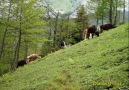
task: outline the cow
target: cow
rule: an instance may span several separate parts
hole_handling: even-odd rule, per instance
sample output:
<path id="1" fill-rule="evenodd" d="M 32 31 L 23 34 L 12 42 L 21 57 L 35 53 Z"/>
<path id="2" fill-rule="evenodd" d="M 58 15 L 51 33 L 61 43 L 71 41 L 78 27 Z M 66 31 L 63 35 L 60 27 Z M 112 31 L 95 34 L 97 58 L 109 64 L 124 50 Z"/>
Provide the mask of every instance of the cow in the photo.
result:
<path id="1" fill-rule="evenodd" d="M 115 25 L 111 24 L 102 24 L 104 25 L 100 25 L 100 33 L 104 32 L 103 31 L 103 30 L 107 30 L 108 32 L 108 30 L 116 27 Z"/>
<path id="2" fill-rule="evenodd" d="M 88 38 L 89 39 L 91 33 L 93 39 L 94 33 L 98 38 L 99 36 L 99 31 L 97 31 L 97 29 L 95 25 L 89 25 L 88 28 L 83 31 L 83 33 L 84 39 Z"/>
<path id="3" fill-rule="evenodd" d="M 55 48 L 51 48 L 50 50 L 52 54 L 53 53 L 56 51 Z"/>
<path id="4" fill-rule="evenodd" d="M 29 56 L 27 56 L 26 63 L 28 64 L 39 58 L 41 58 L 41 55 L 36 54 L 32 54 Z"/>
<path id="5" fill-rule="evenodd" d="M 24 66 L 26 63 L 27 65 L 26 60 L 20 60 L 19 62 L 18 60 L 17 67 L 18 68 L 20 66 Z"/>
<path id="6" fill-rule="evenodd" d="M 64 49 L 66 45 L 65 41 L 63 41 L 60 43 L 61 49 Z"/>
<path id="7" fill-rule="evenodd" d="M 87 30 L 86 28 L 83 32 L 84 41 L 85 40 L 86 40 L 88 33 L 87 34 Z"/>

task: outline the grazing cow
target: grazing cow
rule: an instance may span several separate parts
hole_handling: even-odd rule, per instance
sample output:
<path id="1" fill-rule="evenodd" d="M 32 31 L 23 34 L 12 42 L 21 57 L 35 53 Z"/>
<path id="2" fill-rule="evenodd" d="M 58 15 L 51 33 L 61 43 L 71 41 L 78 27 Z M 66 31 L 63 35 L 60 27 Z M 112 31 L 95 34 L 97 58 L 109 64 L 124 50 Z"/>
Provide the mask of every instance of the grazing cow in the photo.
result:
<path id="1" fill-rule="evenodd" d="M 60 44 L 61 48 L 63 48 L 64 49 L 66 45 L 65 41 L 62 41 Z"/>
<path id="2" fill-rule="evenodd" d="M 99 31 L 97 31 L 97 29 L 95 25 L 89 25 L 87 29 L 86 30 L 85 29 L 83 33 L 84 39 L 88 38 L 89 39 L 91 33 L 93 39 L 94 34 L 98 36 L 99 38 Z"/>
<path id="3" fill-rule="evenodd" d="M 54 53 L 56 51 L 55 48 L 51 48 L 51 53 Z"/>
<path id="4" fill-rule="evenodd" d="M 31 54 L 29 57 L 28 55 L 26 60 L 27 64 L 39 58 L 41 58 L 41 55 L 35 54 Z"/>
<path id="5" fill-rule="evenodd" d="M 101 33 L 100 26 L 97 26 L 97 30 L 100 34 L 100 31 Z"/>
<path id="6" fill-rule="evenodd" d="M 100 31 L 102 34 L 103 30 L 107 30 L 117 27 L 115 25 L 111 24 L 102 24 L 104 25 L 100 25 Z"/>
<path id="7" fill-rule="evenodd" d="M 86 41 L 86 39 L 89 34 L 88 35 L 87 30 L 86 28 L 83 32 L 84 41 L 85 39 Z"/>
<path id="8" fill-rule="evenodd" d="M 26 63 L 27 65 L 26 60 L 20 60 L 19 62 L 18 60 L 17 67 L 18 68 L 20 66 L 24 66 Z"/>

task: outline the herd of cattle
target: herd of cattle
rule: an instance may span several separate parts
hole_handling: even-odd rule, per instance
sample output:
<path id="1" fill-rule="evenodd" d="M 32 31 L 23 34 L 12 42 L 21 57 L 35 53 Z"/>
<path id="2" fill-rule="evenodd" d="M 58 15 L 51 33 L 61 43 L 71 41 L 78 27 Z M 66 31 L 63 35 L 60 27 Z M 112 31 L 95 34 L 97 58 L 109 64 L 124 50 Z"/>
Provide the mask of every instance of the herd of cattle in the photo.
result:
<path id="1" fill-rule="evenodd" d="M 83 35 L 84 39 L 89 39 L 90 35 L 92 35 L 92 39 L 94 35 L 98 36 L 99 38 L 99 34 L 103 32 L 103 30 L 107 30 L 117 27 L 115 25 L 111 24 L 105 24 L 101 25 L 97 27 L 94 25 L 90 25 L 87 27 L 88 28 L 83 31 Z M 19 66 L 22 66 L 26 64 L 30 64 L 31 63 L 35 60 L 42 57 L 42 55 L 34 54 L 33 54 L 29 56 L 28 55 L 26 59 L 18 61 L 17 65 L 17 69 Z M 61 44 L 61 48 L 64 48 L 65 47 L 65 43 L 64 40 Z M 51 53 L 55 52 L 55 48 L 51 48 Z"/>
<path id="2" fill-rule="evenodd" d="M 89 25 L 88 28 L 83 31 L 83 36 L 85 40 L 87 38 L 88 40 L 91 34 L 93 39 L 94 34 L 95 35 L 99 37 L 99 34 L 103 32 L 103 30 L 107 30 L 117 27 L 115 25 L 111 24 L 105 24 L 101 25 L 97 27 L 94 25 Z"/>
<path id="3" fill-rule="evenodd" d="M 29 64 L 33 62 L 33 61 L 42 57 L 42 55 L 34 54 L 29 55 L 31 56 L 27 56 L 27 58 L 23 60 L 18 61 L 17 65 L 17 69 L 19 66 L 24 66 L 25 64 Z"/>

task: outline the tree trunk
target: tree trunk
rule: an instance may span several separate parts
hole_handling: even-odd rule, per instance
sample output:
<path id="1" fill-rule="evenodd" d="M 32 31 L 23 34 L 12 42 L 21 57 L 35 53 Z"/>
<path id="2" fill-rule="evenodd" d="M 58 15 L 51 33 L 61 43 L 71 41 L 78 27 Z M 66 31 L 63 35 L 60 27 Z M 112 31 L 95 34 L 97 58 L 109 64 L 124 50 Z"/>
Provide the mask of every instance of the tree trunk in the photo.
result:
<path id="1" fill-rule="evenodd" d="M 109 21 L 111 25 L 112 23 L 112 12 L 113 14 L 112 10 L 113 4 L 113 0 L 110 0 L 110 4 L 109 17 Z"/>
<path id="2" fill-rule="evenodd" d="M 124 0 L 123 9 L 123 24 L 125 21 L 125 0 Z"/>
<path id="3" fill-rule="evenodd" d="M 99 23 L 99 19 L 97 15 L 96 24 L 97 26 Z"/>
<path id="4" fill-rule="evenodd" d="M 101 23 L 103 26 L 104 22 L 103 24 L 104 20 L 104 6 L 102 7 L 103 9 L 102 8 L 102 13 L 101 17 L 102 15 L 101 19 Z M 102 5 L 104 5 L 104 0 L 102 0 Z"/>
<path id="5" fill-rule="evenodd" d="M 70 34 L 69 29 L 67 24 L 66 29 L 67 30 L 66 37 L 67 35 L 66 39 L 69 39 Z M 69 17 L 68 15 L 67 22 L 68 24 L 69 22 Z"/>
<path id="6" fill-rule="evenodd" d="M 47 8 L 47 12 L 48 20 L 47 18 L 48 23 L 48 27 L 50 27 L 48 39 L 51 40 L 52 32 L 52 26 L 51 21 L 51 17 L 49 13 L 50 13 L 49 6 L 48 4 Z"/>
<path id="7" fill-rule="evenodd" d="M 22 32 L 22 28 L 21 24 L 22 26 L 21 20 L 22 22 L 22 13 L 21 15 L 22 11 L 22 5 L 23 1 L 19 2 L 18 4 L 20 7 L 20 14 L 21 14 L 19 18 L 19 22 L 18 35 L 18 40 L 15 50 L 14 58 L 12 62 L 14 63 L 11 63 L 11 69 L 12 71 L 16 69 L 16 65 L 17 65 L 19 58 L 20 50 L 21 44 Z M 20 2 L 20 6 L 19 4 Z M 17 12 L 17 14 L 18 14 L 18 13 Z M 17 18 L 18 18 L 18 17 L 17 16 Z"/>
<path id="8" fill-rule="evenodd" d="M 22 33 L 22 28 L 21 24 L 22 26 L 21 20 L 22 22 L 22 14 L 20 16 L 20 21 L 19 25 L 20 27 L 19 29 L 19 33 L 18 37 L 19 35 L 18 39 L 17 48 L 16 61 L 15 59 L 16 63 L 17 63 L 19 59 L 20 49 L 21 45 Z M 23 1 L 21 1 L 20 13 L 22 13 L 22 8 Z"/>
<path id="9" fill-rule="evenodd" d="M 29 43 L 25 42 L 25 50 L 24 59 L 28 58 L 27 57 L 28 51 L 28 44 Z"/>
<path id="10" fill-rule="evenodd" d="M 8 13 L 8 15 L 6 23 L 5 30 L 2 41 L 1 46 L 1 47 L 0 51 L 1 49 L 0 54 L 0 59 L 1 59 L 4 51 L 5 45 L 6 36 L 8 29 L 8 28 L 7 24 L 8 26 L 7 22 L 8 23 L 10 19 L 11 8 L 12 4 L 12 0 L 10 0 L 9 8 Z"/>
<path id="11" fill-rule="evenodd" d="M 116 25 L 117 24 L 117 20 L 118 14 L 117 10 L 118 4 L 117 6 L 118 2 L 119 1 L 115 0 L 116 1 L 115 4 L 116 4 L 115 7 L 115 13 L 114 24 Z"/>
<path id="12" fill-rule="evenodd" d="M 103 14 L 101 20 L 102 26 L 103 24 Z"/>
<path id="13" fill-rule="evenodd" d="M 53 47 L 57 46 L 56 45 L 56 36 L 58 27 L 58 23 L 59 11 L 56 16 L 55 25 L 54 35 L 53 42 Z"/>

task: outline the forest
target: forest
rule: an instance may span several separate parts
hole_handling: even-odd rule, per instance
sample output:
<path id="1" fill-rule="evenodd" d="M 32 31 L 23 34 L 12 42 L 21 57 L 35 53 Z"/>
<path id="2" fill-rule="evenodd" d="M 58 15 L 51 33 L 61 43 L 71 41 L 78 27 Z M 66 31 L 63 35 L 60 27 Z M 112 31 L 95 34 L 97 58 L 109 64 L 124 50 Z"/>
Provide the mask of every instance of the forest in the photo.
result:
<path id="1" fill-rule="evenodd" d="M 70 17 L 72 13 L 67 13 L 62 15 L 60 11 L 56 11 L 52 8 L 50 6 L 45 0 L 1 0 L 0 3 L 0 75 L 1 75 L 7 72 L 12 72 L 16 70 L 16 66 L 18 61 L 24 59 L 29 55 L 33 53 L 43 54 L 41 55 L 45 56 L 50 53 L 50 48 L 54 48 L 57 50 L 61 49 L 60 48 L 60 43 L 62 40 L 66 41 L 66 45 L 72 44 L 72 45 L 77 43 L 83 40 L 82 33 L 84 29 L 86 29 L 87 26 L 91 24 L 100 25 L 105 23 L 109 23 L 117 25 L 119 25 L 125 22 L 127 18 L 126 17 L 126 11 L 127 3 L 123 0 L 89 0 L 87 5 L 79 5 L 76 9 L 76 17 L 74 18 Z M 91 19 L 94 23 L 89 22 Z"/>

